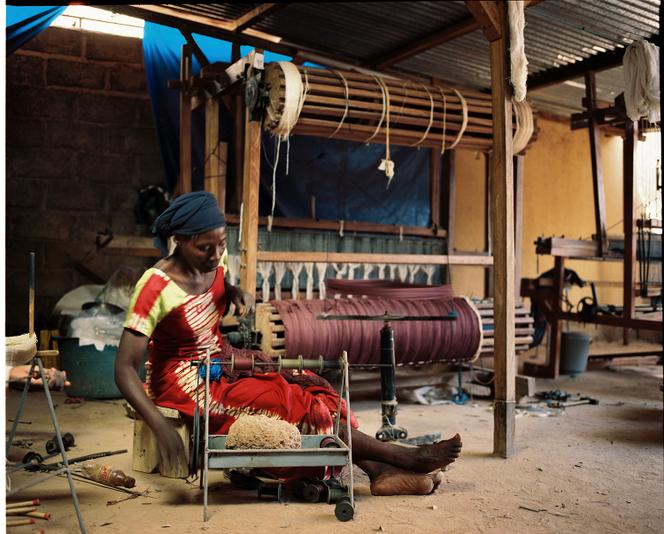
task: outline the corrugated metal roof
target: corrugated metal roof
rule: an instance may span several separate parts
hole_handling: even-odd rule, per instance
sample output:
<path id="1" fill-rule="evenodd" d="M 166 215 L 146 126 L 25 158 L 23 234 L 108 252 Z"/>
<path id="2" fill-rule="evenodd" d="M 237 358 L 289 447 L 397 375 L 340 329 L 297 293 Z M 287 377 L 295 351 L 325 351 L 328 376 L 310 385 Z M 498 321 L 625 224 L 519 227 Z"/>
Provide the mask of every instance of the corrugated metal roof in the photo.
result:
<path id="1" fill-rule="evenodd" d="M 292 2 L 259 20 L 251 28 L 282 38 L 284 42 L 305 47 L 344 58 L 350 62 L 365 64 L 435 33 L 472 18 L 463 1 L 374 2 Z M 638 39 L 649 38 L 659 33 L 659 0 L 542 0 L 526 9 L 525 47 L 531 75 L 555 68 L 565 66 L 624 47 Z M 479 29 L 396 63 L 394 68 L 403 72 L 442 79 L 456 84 L 488 89 L 490 82 L 489 47 L 483 33 Z M 570 83 L 531 91 L 530 96 L 540 109 L 566 114 L 580 110 L 584 91 L 578 79 Z M 200 15 L 224 22 L 231 22 L 262 4 L 258 3 L 223 3 L 219 4 L 177 4 L 165 5 L 179 12 Z M 612 100 L 624 87 L 620 68 L 597 74 L 598 97 L 603 100 Z"/>

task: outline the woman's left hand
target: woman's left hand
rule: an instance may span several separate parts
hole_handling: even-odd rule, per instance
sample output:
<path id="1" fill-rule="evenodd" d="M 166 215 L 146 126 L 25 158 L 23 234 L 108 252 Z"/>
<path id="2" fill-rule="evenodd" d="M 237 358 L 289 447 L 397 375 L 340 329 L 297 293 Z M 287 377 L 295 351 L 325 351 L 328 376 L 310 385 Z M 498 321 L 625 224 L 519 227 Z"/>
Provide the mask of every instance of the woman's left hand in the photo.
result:
<path id="1" fill-rule="evenodd" d="M 255 307 L 255 298 L 249 293 L 236 286 L 228 286 L 231 291 L 230 298 L 230 302 L 235 305 L 236 311 L 236 315 L 239 311 L 240 316 L 243 317 L 249 313 L 254 311 Z"/>

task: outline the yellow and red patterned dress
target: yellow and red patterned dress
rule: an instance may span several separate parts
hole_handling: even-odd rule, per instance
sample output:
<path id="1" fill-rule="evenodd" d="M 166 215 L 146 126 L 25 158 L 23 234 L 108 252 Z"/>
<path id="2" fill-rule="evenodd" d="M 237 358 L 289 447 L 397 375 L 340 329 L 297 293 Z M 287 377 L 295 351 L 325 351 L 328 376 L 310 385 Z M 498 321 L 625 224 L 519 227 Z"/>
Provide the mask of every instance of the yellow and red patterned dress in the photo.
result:
<path id="1" fill-rule="evenodd" d="M 165 273 L 157 268 L 148 269 L 137 283 L 125 324 L 126 328 L 149 337 L 149 361 L 151 365 L 150 394 L 157 405 L 176 409 L 186 416 L 194 417 L 198 367 L 190 365 L 191 357 L 203 358 L 209 346 L 214 357 L 225 359 L 230 358 L 231 353 L 263 355 L 259 352 L 236 349 L 223 344 L 219 326 L 227 301 L 224 289 L 224 268 L 219 266 L 211 287 L 204 293 L 197 295 L 188 294 Z M 311 373 L 298 377 L 285 373 L 273 373 L 223 375 L 220 381 L 210 383 L 210 433 L 225 434 L 230 426 L 240 414 L 262 414 L 284 420 L 296 425 L 303 434 L 329 434 L 338 405 L 339 395 L 320 377 Z M 202 403 L 203 386 L 201 382 L 198 392 Z M 346 417 L 345 403 L 342 403 L 342 418 Z M 351 415 L 353 426 L 358 426 Z"/>

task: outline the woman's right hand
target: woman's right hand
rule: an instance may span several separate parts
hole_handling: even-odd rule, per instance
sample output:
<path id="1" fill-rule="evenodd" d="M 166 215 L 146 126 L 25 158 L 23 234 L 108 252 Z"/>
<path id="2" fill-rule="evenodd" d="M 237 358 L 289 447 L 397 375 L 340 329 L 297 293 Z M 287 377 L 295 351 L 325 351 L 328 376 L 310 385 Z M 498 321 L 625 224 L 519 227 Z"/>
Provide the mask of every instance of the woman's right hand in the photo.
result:
<path id="1" fill-rule="evenodd" d="M 168 420 L 164 419 L 164 423 L 159 425 L 155 430 L 155 434 L 158 442 L 158 447 L 160 458 L 160 470 L 161 474 L 178 478 L 187 478 L 189 471 L 184 444 L 180 436 L 173 427 Z"/>

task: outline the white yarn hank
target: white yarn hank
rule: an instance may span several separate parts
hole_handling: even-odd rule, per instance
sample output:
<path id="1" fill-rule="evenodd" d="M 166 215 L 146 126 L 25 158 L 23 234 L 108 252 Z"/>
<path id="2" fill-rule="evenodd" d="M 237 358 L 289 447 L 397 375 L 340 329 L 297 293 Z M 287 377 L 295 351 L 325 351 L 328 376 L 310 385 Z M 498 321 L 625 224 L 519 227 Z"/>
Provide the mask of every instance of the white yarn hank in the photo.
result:
<path id="1" fill-rule="evenodd" d="M 518 154 L 526 148 L 534 132 L 534 121 L 532 109 L 527 100 L 519 102 L 512 98 L 512 104 L 516 119 L 516 130 L 513 137 L 513 153 Z"/>
<path id="2" fill-rule="evenodd" d="M 658 122 L 660 118 L 660 87 L 659 46 L 644 40 L 640 40 L 630 45 L 626 50 L 623 57 L 623 69 L 625 80 L 625 88 L 624 97 L 627 116 L 633 121 L 638 121 L 641 117 L 645 117 L 652 123 Z"/>
<path id="3" fill-rule="evenodd" d="M 456 147 L 465 132 L 468 122 L 468 108 L 467 101 L 459 91 L 455 89 L 453 89 L 462 107 L 462 124 L 456 138 L 452 144 L 447 149 L 452 149 Z"/>
<path id="4" fill-rule="evenodd" d="M 527 68 L 528 62 L 525 53 L 524 30 L 525 23 L 524 2 L 520 0 L 507 2 L 508 10 L 508 17 L 510 33 L 510 47 L 511 77 L 510 81 L 513 87 L 514 95 L 514 99 L 518 102 L 525 100 L 527 89 L 527 77 L 528 73 Z"/>

